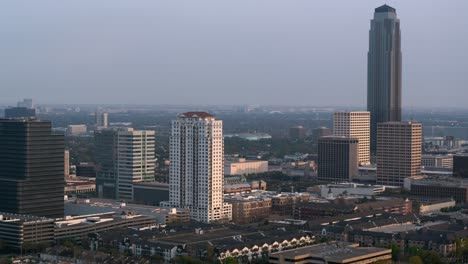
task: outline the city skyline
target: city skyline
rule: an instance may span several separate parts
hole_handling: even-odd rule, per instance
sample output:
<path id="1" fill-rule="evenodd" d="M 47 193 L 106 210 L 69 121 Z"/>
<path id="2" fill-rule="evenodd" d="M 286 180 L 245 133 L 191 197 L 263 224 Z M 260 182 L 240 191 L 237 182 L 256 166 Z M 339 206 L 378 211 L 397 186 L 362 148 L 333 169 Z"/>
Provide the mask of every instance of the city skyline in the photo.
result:
<path id="1" fill-rule="evenodd" d="M 207 1 L 194 5 L 185 2 L 187 9 L 178 8 L 178 4 L 159 4 L 141 3 L 130 8 L 124 3 L 107 8 L 111 2 L 93 3 L 86 1 L 75 3 L 72 10 L 67 4 L 57 4 L 53 10 L 47 2 L 27 11 L 14 2 L 3 8 L 0 29 L 5 32 L 5 42 L 0 45 L 0 53 L 6 57 L 0 65 L 2 87 L 8 87 L 8 94 L 1 98 L 0 103 L 8 103 L 23 97 L 32 97 L 43 103 L 63 103 L 158 104 L 163 103 L 204 104 L 214 101 L 223 104 L 300 105 L 338 105 L 365 106 L 366 58 L 369 21 L 372 17 L 372 10 L 385 3 L 378 1 L 351 3 L 344 1 L 314 3 L 300 1 L 293 5 L 273 1 L 251 4 L 241 1 L 223 4 Z M 420 1 L 410 3 L 390 1 L 389 5 L 395 7 L 404 22 L 402 44 L 405 57 L 403 64 L 403 107 L 434 106 L 464 106 L 466 57 L 463 46 L 468 45 L 467 39 L 459 37 L 467 30 L 460 16 L 452 15 L 452 10 L 461 10 L 468 4 L 463 1 L 425 5 Z M 21 26 L 12 22 L 20 13 L 23 18 Z M 332 78 L 339 71 L 341 78 Z M 333 21 L 327 16 L 333 13 Z"/>

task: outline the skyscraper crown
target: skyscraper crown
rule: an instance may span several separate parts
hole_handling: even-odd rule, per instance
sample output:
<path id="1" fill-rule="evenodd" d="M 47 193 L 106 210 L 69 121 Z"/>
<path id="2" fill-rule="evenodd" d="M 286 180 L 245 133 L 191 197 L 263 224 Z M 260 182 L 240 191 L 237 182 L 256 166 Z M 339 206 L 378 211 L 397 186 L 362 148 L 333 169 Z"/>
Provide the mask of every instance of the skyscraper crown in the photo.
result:
<path id="1" fill-rule="evenodd" d="M 385 4 L 375 9 L 375 12 L 378 13 L 387 13 L 391 12 L 392 13 L 396 13 L 396 9 Z"/>

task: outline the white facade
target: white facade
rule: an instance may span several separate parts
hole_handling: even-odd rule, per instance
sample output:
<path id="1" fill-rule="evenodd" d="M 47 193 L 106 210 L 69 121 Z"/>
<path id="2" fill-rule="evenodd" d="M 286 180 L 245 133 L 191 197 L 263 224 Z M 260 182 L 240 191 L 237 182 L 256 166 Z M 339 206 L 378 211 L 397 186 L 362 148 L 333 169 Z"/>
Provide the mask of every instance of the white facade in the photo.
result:
<path id="1" fill-rule="evenodd" d="M 87 126 L 83 124 L 79 124 L 81 125 L 69 125 L 67 128 L 67 135 L 72 136 L 76 136 L 84 134 L 88 133 L 87 132 Z"/>
<path id="2" fill-rule="evenodd" d="M 358 145 L 358 159 L 360 164 L 370 164 L 370 112 L 366 111 L 357 111 L 349 112 L 334 112 L 334 121 L 333 132 L 335 136 L 341 136 L 348 137 L 357 138 L 359 142 Z"/>
<path id="3" fill-rule="evenodd" d="M 145 180 L 154 180 L 155 160 L 155 132 L 148 130 L 140 130 L 136 131 L 131 128 L 120 128 L 117 134 L 117 197 L 120 199 L 133 199 L 133 183 Z"/>
<path id="4" fill-rule="evenodd" d="M 191 209 L 191 218 L 197 221 L 208 223 L 213 221 L 232 218 L 232 214 L 230 204 L 224 203 L 223 195 L 224 173 L 223 159 L 224 153 L 224 147 L 222 121 L 215 120 L 214 116 L 204 112 L 190 112 L 179 115 L 178 119 L 172 121 L 172 125 L 170 141 L 170 161 L 169 183 L 170 187 L 169 198 L 170 207 L 185 208 Z"/>
<path id="5" fill-rule="evenodd" d="M 226 161 L 225 164 L 225 175 L 241 175 L 254 174 L 266 172 L 268 171 L 268 161 L 254 161 L 242 159 L 238 159 L 238 161 Z"/>
<path id="6" fill-rule="evenodd" d="M 95 122 L 97 127 L 101 127 L 104 128 L 108 127 L 108 113 L 104 112 L 102 113 L 96 112 L 95 115 Z"/>

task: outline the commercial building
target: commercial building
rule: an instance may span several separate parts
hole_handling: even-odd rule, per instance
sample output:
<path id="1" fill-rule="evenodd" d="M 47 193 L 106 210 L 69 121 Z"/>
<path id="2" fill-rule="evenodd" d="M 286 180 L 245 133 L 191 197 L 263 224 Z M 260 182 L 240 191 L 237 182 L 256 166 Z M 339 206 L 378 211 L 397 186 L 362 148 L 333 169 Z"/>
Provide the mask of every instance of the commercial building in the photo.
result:
<path id="1" fill-rule="evenodd" d="M 354 138 L 358 139 L 359 143 L 358 150 L 358 156 L 359 164 L 370 164 L 370 113 L 366 111 L 357 111 L 349 112 L 346 111 L 342 112 L 334 112 L 333 133 L 336 136 L 342 136 L 347 137 Z"/>
<path id="2" fill-rule="evenodd" d="M 66 177 L 70 176 L 70 155 L 69 150 L 65 150 L 64 153 L 64 177 Z"/>
<path id="3" fill-rule="evenodd" d="M 408 177 L 412 177 L 420 175 L 421 171 L 422 139 L 422 124 L 414 122 L 387 122 L 378 124 L 377 161 L 377 184 L 396 186 L 403 186 L 404 179 Z"/>
<path id="4" fill-rule="evenodd" d="M 238 158 L 234 160 L 232 159 L 226 159 L 224 165 L 224 174 L 227 175 L 241 175 L 254 174 L 268 172 L 268 161 L 254 160 L 247 160 L 243 158 Z"/>
<path id="5" fill-rule="evenodd" d="M 133 128 L 109 128 L 95 131 L 95 136 L 96 152 L 95 159 L 97 164 L 96 181 L 98 193 L 99 197 L 108 198 L 113 198 L 129 200 L 133 200 L 133 183 L 145 181 L 154 181 L 155 157 L 154 155 L 155 145 L 154 131 L 148 130 L 133 130 Z"/>
<path id="6" fill-rule="evenodd" d="M 451 199 L 450 200 L 446 200 L 424 203 L 421 204 L 419 209 L 419 213 L 424 215 L 425 214 L 430 214 L 437 213 L 441 211 L 441 209 L 445 209 L 448 208 L 453 207 L 456 205 L 456 201 Z"/>
<path id="7" fill-rule="evenodd" d="M 95 115 L 95 124 L 97 128 L 107 128 L 108 126 L 108 113 L 106 112 L 96 112 Z"/>
<path id="8" fill-rule="evenodd" d="M 21 101 L 17 102 L 17 107 L 23 107 L 25 108 L 32 109 L 34 108 L 34 104 L 32 99 L 23 99 L 23 101 Z"/>
<path id="9" fill-rule="evenodd" d="M 302 126 L 294 126 L 289 128 L 289 137 L 292 139 L 305 139 L 307 135 L 307 130 Z"/>
<path id="10" fill-rule="evenodd" d="M 468 181 L 462 179 L 451 177 L 442 177 L 444 176 L 436 177 L 421 176 L 419 177 L 406 178 L 404 182 L 404 188 L 409 191 L 411 195 L 423 198 L 428 200 L 435 199 L 454 199 L 457 203 L 468 204 Z"/>
<path id="11" fill-rule="evenodd" d="M 305 264 L 316 264 L 339 263 L 358 264 L 375 263 L 379 261 L 391 261 L 392 256 L 391 249 L 372 247 L 359 247 L 359 243 L 333 242 L 329 243 L 325 243 L 307 246 L 305 247 L 287 250 L 269 254 L 269 263 L 286 264 L 292 264 L 296 263 Z"/>
<path id="12" fill-rule="evenodd" d="M 83 124 L 79 124 L 81 125 L 69 125 L 67 128 L 66 132 L 68 136 L 79 136 L 87 133 L 87 126 Z"/>
<path id="13" fill-rule="evenodd" d="M 371 27 L 369 33 L 368 69 L 367 90 L 367 111 L 369 111 L 371 116 L 371 151 L 375 152 L 377 148 L 377 124 L 390 121 L 401 121 L 402 71 L 402 61 L 401 44 L 400 21 L 397 17 L 395 9 L 387 5 L 383 5 L 375 9 L 374 17 L 371 21 Z"/>
<path id="14" fill-rule="evenodd" d="M 161 202 L 169 200 L 169 184 L 165 183 L 155 182 L 143 182 L 139 183 L 133 183 L 133 202 L 140 204 L 159 206 Z"/>
<path id="15" fill-rule="evenodd" d="M 325 127 L 320 127 L 313 129 L 312 133 L 313 141 L 317 143 L 319 138 L 326 136 L 327 136 L 331 135 L 330 130 L 329 128 Z"/>
<path id="16" fill-rule="evenodd" d="M 422 155 L 422 165 L 425 169 L 428 168 L 441 168 L 452 169 L 453 167 L 453 156 L 451 155 Z"/>
<path id="17" fill-rule="evenodd" d="M 90 162 L 82 162 L 74 167 L 76 167 L 76 175 L 82 177 L 96 178 L 96 166 L 94 163 Z"/>
<path id="18" fill-rule="evenodd" d="M 35 117 L 36 113 L 35 109 L 32 109 L 24 107 L 9 107 L 11 108 L 6 108 L 5 111 L 4 116 L 5 114 L 5 118 L 30 118 Z"/>
<path id="19" fill-rule="evenodd" d="M 0 213 L 0 241 L 4 242 L 4 246 L 14 250 L 20 251 L 25 243 L 35 244 L 44 242 L 49 243 L 54 241 L 54 228 L 55 224 L 53 219 L 49 218 L 26 215 L 4 213 Z"/>
<path id="20" fill-rule="evenodd" d="M 190 222 L 190 212 L 188 209 L 172 208 L 165 208 L 154 206 L 127 203 L 115 200 L 109 199 L 92 198 L 88 199 L 68 198 L 65 202 L 65 215 L 75 215 L 80 216 L 104 214 L 109 215 L 140 215 L 149 217 L 153 219 L 153 224 L 162 224 L 173 223 Z"/>
<path id="21" fill-rule="evenodd" d="M 87 194 L 94 194 L 96 191 L 96 185 L 94 181 L 76 179 L 72 178 L 66 178 L 66 183 L 64 191 L 66 195 Z"/>
<path id="22" fill-rule="evenodd" d="M 63 135 L 52 134 L 52 122 L 33 119 L 0 119 L 0 212 L 23 214 L 55 218 L 63 217 L 64 183 L 64 140 Z"/>
<path id="23" fill-rule="evenodd" d="M 455 155 L 453 158 L 453 175 L 454 177 L 463 178 L 468 178 L 468 155 Z"/>
<path id="24" fill-rule="evenodd" d="M 224 150 L 222 120 L 216 120 L 214 116 L 205 112 L 187 112 L 179 115 L 177 119 L 172 121 L 172 125 L 170 141 L 170 158 L 169 183 L 170 188 L 169 197 L 169 207 L 186 208 L 191 210 L 191 218 L 197 221 L 207 223 L 218 220 L 228 219 L 232 218 L 231 206 L 223 201 L 224 170 Z"/>
<path id="25" fill-rule="evenodd" d="M 268 218 L 272 212 L 272 199 L 268 197 L 244 196 L 231 196 L 224 200 L 232 205 L 232 221 L 236 224 L 246 224 L 261 221 Z"/>
<path id="26" fill-rule="evenodd" d="M 369 197 L 382 194 L 386 190 L 385 186 L 371 185 L 352 183 L 338 183 L 334 184 L 321 185 L 317 186 L 319 190 L 319 194 L 320 194 L 322 198 L 332 198 L 340 196 L 338 195 L 343 195 L 360 196 Z"/>
<path id="27" fill-rule="evenodd" d="M 329 182 L 352 181 L 352 178 L 358 175 L 358 139 L 352 138 L 333 136 L 319 138 L 318 145 L 318 180 L 324 182 Z"/>
<path id="28" fill-rule="evenodd" d="M 261 180 L 260 181 L 256 181 L 244 182 L 228 184 L 227 184 L 225 180 L 224 190 L 224 194 L 239 193 L 250 192 L 256 190 L 261 190 L 265 191 L 266 189 L 267 184 L 265 181 Z"/>

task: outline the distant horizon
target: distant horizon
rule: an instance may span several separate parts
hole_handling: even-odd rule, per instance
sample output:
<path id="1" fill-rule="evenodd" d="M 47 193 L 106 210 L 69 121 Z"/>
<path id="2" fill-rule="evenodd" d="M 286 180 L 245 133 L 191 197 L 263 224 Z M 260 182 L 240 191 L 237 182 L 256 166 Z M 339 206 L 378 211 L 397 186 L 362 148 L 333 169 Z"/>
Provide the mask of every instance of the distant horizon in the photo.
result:
<path id="1" fill-rule="evenodd" d="M 146 104 L 142 103 L 138 104 L 106 103 L 102 104 L 86 103 L 42 103 L 34 102 L 35 107 L 88 107 L 103 108 L 110 107 L 108 108 L 129 107 L 179 107 L 191 109 L 191 107 L 196 108 L 215 107 L 249 107 L 272 108 L 303 108 L 332 109 L 342 111 L 367 111 L 366 106 L 350 105 L 284 105 L 276 104 L 278 105 L 269 104 L 271 105 L 248 104 L 169 104 L 171 103 L 163 104 Z M 412 107 L 402 107 L 405 113 L 416 110 L 468 110 L 468 106 L 464 107 L 460 106 L 437 106 L 433 107 L 427 106 L 416 106 Z M 5 104 L 0 102 L 0 110 L 10 107 L 16 107 L 16 103 L 12 104 Z"/>
<path id="2" fill-rule="evenodd" d="M 328 1 L 238 0 L 218 1 L 212 0 L 140 1 L 84 0 L 75 2 L 44 0 L 26 4 L 21 1 L 11 1 L 3 4 L 0 10 L 0 30 L 3 34 L 0 50 L 0 86 L 3 90 L 0 103 L 11 104 L 23 97 L 32 97 L 36 101 L 51 104 L 97 104 L 104 101 L 110 104 L 145 105 L 166 103 L 173 104 L 262 105 L 311 105 L 319 107 L 334 105 L 361 107 L 367 103 L 367 59 L 370 24 L 375 8 L 385 4 L 380 0 L 355 1 L 339 0 Z M 387 4 L 395 8 L 401 24 L 403 66 L 402 104 L 404 108 L 428 107 L 465 107 L 468 96 L 468 29 L 462 10 L 468 9 L 468 1 L 462 0 L 428 2 L 423 0 L 407 1 L 387 0 Z"/>

